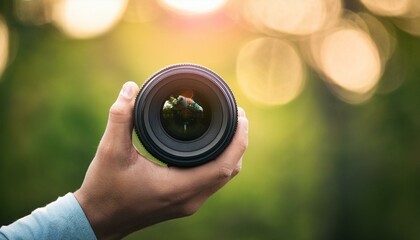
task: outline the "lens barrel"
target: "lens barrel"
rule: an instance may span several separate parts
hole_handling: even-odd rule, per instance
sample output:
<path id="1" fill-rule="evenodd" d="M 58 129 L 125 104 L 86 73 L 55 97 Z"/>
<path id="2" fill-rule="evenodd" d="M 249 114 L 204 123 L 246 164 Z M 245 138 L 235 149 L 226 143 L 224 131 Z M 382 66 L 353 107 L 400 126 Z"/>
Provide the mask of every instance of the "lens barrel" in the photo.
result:
<path id="1" fill-rule="evenodd" d="M 151 76 L 142 87 L 136 99 L 134 110 L 134 127 L 137 135 L 144 148 L 157 159 L 171 166 L 186 167 L 191 167 L 203 164 L 216 158 L 230 143 L 235 133 L 237 125 L 237 107 L 235 99 L 231 91 L 222 78 L 212 71 L 202 66 L 187 63 L 168 66 Z"/>

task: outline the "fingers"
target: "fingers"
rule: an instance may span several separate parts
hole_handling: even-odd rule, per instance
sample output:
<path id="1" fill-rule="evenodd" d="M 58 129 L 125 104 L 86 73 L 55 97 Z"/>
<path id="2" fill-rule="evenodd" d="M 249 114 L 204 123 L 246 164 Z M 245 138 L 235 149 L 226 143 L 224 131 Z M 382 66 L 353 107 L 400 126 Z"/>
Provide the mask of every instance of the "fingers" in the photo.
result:
<path id="1" fill-rule="evenodd" d="M 131 140 L 133 125 L 133 112 L 135 97 L 139 90 L 139 88 L 136 83 L 132 82 L 126 82 L 123 86 L 116 101 L 114 103 L 110 108 L 108 121 L 103 140 L 110 143 L 129 143 L 131 146 Z"/>
<path id="2" fill-rule="evenodd" d="M 222 179 L 226 177 L 228 181 L 232 177 L 238 174 L 242 167 L 242 163 L 241 159 L 248 145 L 248 121 L 245 116 L 245 113 L 243 109 L 239 108 L 238 111 L 239 118 L 238 119 L 238 124 L 237 128 L 236 133 L 231 143 L 225 151 L 214 161 L 209 164 L 216 168 L 220 169 L 218 177 Z"/>
<path id="3" fill-rule="evenodd" d="M 245 111 L 239 107 L 238 110 L 238 124 L 237 128 L 236 133 L 231 143 L 225 151 L 221 154 L 219 158 L 215 160 L 212 164 L 225 167 L 232 171 L 231 175 L 235 175 L 241 170 L 242 162 L 242 157 L 248 145 L 248 121 L 246 117 Z"/>
<path id="4" fill-rule="evenodd" d="M 174 173 L 176 174 L 178 179 L 183 180 L 185 184 L 189 184 L 193 188 L 203 188 L 212 189 L 211 192 L 213 192 L 220 188 L 233 177 L 238 174 L 242 166 L 242 157 L 248 145 L 248 120 L 246 119 L 244 110 L 240 108 L 238 110 L 238 126 L 234 137 L 231 143 L 225 151 L 216 159 L 201 166 L 186 170 L 173 168 Z"/>

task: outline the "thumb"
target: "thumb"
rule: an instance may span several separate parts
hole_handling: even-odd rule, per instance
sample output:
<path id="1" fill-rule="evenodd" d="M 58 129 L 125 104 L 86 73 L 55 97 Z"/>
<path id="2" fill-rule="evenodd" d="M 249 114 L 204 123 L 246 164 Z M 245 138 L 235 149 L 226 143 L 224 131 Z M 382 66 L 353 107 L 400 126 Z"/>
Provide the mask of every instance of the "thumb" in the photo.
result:
<path id="1" fill-rule="evenodd" d="M 102 139 L 109 143 L 111 142 L 124 144 L 128 143 L 131 145 L 131 140 L 133 125 L 133 112 L 135 97 L 139 90 L 139 88 L 137 84 L 133 82 L 126 82 L 123 86 L 116 101 L 114 103 L 110 108 L 108 121 L 105 133 Z"/>

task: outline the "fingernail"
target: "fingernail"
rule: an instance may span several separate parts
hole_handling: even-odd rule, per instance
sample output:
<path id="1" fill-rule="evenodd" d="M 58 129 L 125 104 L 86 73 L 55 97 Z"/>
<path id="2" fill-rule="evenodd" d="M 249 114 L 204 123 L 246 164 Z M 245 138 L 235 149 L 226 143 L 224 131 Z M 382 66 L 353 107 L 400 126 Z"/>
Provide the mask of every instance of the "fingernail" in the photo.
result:
<path id="1" fill-rule="evenodd" d="M 132 99 L 135 92 L 135 90 L 131 83 L 125 83 L 122 88 L 120 95 L 129 100 L 131 100 Z"/>

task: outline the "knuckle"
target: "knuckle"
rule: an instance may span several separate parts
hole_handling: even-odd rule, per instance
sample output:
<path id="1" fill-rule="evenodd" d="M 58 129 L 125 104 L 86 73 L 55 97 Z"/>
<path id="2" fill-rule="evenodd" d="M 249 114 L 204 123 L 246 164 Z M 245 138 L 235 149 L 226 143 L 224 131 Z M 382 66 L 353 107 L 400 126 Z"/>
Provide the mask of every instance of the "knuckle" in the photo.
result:
<path id="1" fill-rule="evenodd" d="M 200 206 L 201 205 L 195 202 L 189 202 L 191 203 L 187 203 L 180 206 L 180 209 L 179 207 L 180 212 L 179 212 L 181 216 L 190 216 L 196 213 L 198 210 Z"/>
<path id="2" fill-rule="evenodd" d="M 221 166 L 218 171 L 218 179 L 223 181 L 224 180 L 229 179 L 231 177 L 233 170 L 230 168 L 226 166 Z"/>
<path id="3" fill-rule="evenodd" d="M 110 108 L 110 114 L 117 115 L 122 115 L 124 112 L 122 106 L 116 103 L 114 103 Z"/>
<path id="4" fill-rule="evenodd" d="M 117 103 L 115 103 L 110 107 L 109 114 L 110 118 L 114 120 L 114 121 L 118 121 L 124 119 L 126 116 L 127 112 L 125 108 L 121 105 Z"/>
<path id="5" fill-rule="evenodd" d="M 235 175 L 239 174 L 242 169 L 242 165 L 239 165 L 235 167 L 232 173 L 232 176 L 237 176 Z"/>
<path id="6" fill-rule="evenodd" d="M 245 152 L 246 148 L 247 150 L 248 145 L 248 141 L 240 141 L 238 145 L 238 149 L 239 148 L 241 152 Z"/>

